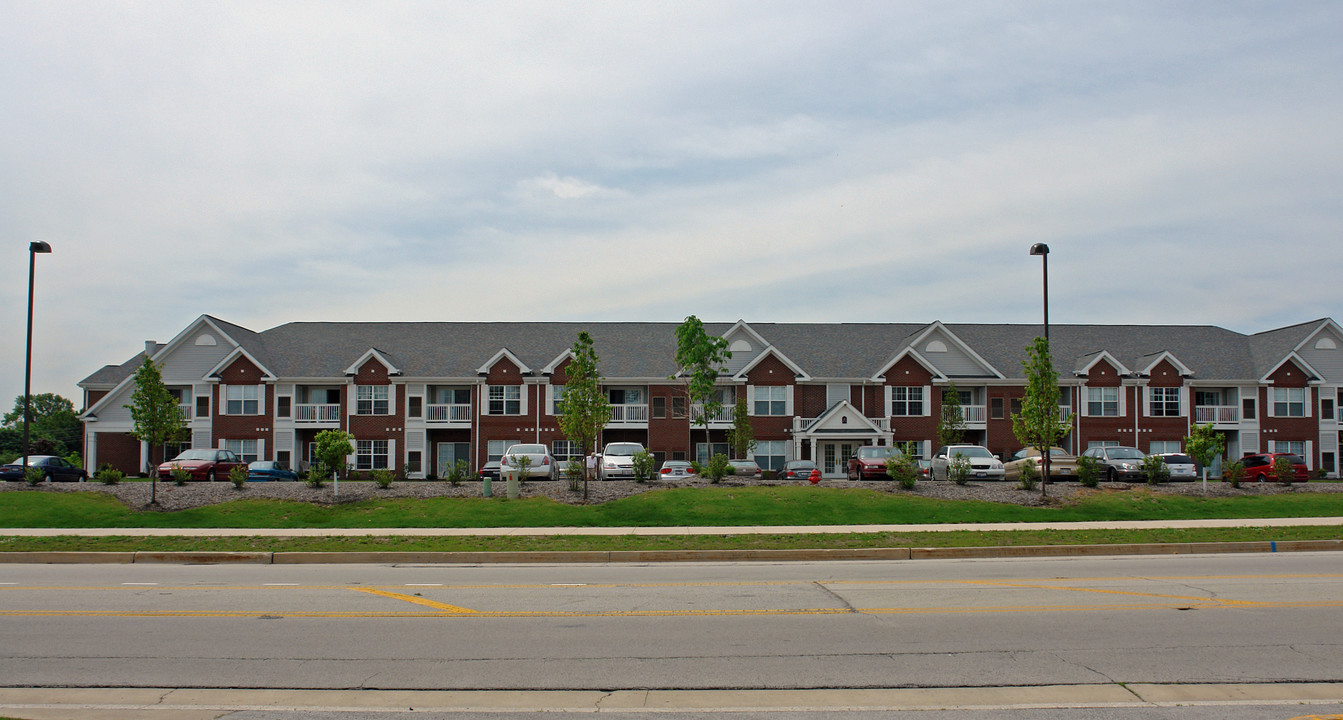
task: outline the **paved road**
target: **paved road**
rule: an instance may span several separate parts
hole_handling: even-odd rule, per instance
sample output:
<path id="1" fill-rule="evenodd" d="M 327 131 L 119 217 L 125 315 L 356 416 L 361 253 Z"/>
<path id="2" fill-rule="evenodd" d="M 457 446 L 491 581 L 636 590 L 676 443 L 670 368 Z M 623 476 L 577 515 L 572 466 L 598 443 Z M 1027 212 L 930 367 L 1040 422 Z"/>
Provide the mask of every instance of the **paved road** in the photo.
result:
<path id="1" fill-rule="evenodd" d="M 383 691 L 498 690 L 508 698 L 544 698 L 552 691 L 636 691 L 615 697 L 642 704 L 661 696 L 643 690 L 709 689 L 714 708 L 739 690 L 839 692 L 883 706 L 883 697 L 851 693 L 975 688 L 980 693 L 1024 692 L 1038 700 L 1047 686 L 1080 687 L 1105 699 L 1151 708 L 1154 698 L 1135 696 L 1132 686 L 1203 683 L 1214 689 L 1247 682 L 1261 688 L 1326 688 L 1307 700 L 1343 701 L 1343 567 L 1336 552 L 1284 555 L 1176 556 L 977 561 L 523 566 L 182 566 L 178 565 L 0 566 L 0 688 L 64 685 L 105 688 L 256 688 Z M 771 707 L 835 707 L 829 696 L 754 699 Z M 14 690 L 0 690 L 0 715 L 12 713 Z"/>

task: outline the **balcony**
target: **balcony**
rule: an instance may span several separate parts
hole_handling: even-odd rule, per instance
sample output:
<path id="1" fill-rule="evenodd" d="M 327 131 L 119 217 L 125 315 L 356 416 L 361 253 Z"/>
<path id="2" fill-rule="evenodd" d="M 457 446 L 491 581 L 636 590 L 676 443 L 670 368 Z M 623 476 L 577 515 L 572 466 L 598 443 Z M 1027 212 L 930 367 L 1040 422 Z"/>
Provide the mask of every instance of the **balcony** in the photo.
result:
<path id="1" fill-rule="evenodd" d="M 1240 408 L 1236 406 L 1196 406 L 1194 422 L 1198 424 L 1235 424 L 1240 422 Z"/>
<path id="2" fill-rule="evenodd" d="M 819 418 L 814 417 L 809 418 L 793 417 L 793 428 L 792 432 L 797 433 L 807 432 L 816 422 Z M 865 418 L 883 432 L 890 432 L 890 417 L 878 418 L 873 418 L 869 417 Z"/>
<path id="3" fill-rule="evenodd" d="M 961 405 L 960 408 L 966 426 L 973 426 L 978 428 L 982 428 L 986 425 L 987 417 L 987 407 L 983 405 Z"/>
<path id="4" fill-rule="evenodd" d="M 472 406 L 468 404 L 428 404 L 426 408 L 426 421 L 430 423 L 469 426 L 472 420 Z"/>
<path id="5" fill-rule="evenodd" d="M 294 404 L 294 422 L 298 424 L 339 426 L 341 418 L 341 406 L 337 404 Z"/>
<path id="6" fill-rule="evenodd" d="M 611 417 L 609 424 L 614 425 L 646 425 L 649 418 L 648 406 L 640 404 L 631 404 L 629 405 L 610 405 Z"/>
<path id="7" fill-rule="evenodd" d="M 711 427 L 717 425 L 725 426 L 733 424 L 735 405 L 725 405 L 709 418 L 709 423 Z M 700 418 L 704 413 L 702 405 L 692 405 L 690 418 L 692 425 L 700 425 Z"/>

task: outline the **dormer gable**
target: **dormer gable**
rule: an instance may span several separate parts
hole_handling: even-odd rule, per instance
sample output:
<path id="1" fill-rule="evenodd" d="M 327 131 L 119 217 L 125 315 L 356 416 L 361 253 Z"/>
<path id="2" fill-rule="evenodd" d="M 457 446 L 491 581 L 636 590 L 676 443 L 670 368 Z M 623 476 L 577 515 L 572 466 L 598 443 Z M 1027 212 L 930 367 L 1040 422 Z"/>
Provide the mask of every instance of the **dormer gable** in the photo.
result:
<path id="1" fill-rule="evenodd" d="M 523 375 L 532 374 L 532 370 L 507 348 L 500 348 L 490 359 L 477 369 L 477 373 L 481 375 L 494 375 L 497 371 L 506 374 L 511 372 L 519 384 Z"/>
<path id="2" fill-rule="evenodd" d="M 1309 384 L 1316 384 L 1322 382 L 1322 377 L 1314 368 L 1294 352 L 1283 359 L 1259 380 L 1260 383 L 1278 386 L 1293 387 L 1303 387 Z"/>
<path id="3" fill-rule="evenodd" d="M 1075 366 L 1074 375 L 1088 379 L 1088 384 L 1097 384 L 1093 381 L 1099 380 L 1107 384 L 1118 385 L 1123 377 L 1131 375 L 1131 371 L 1108 351 L 1103 350 L 1079 357 Z"/>
<path id="4" fill-rule="evenodd" d="M 896 385 L 925 384 L 932 380 L 949 380 L 945 374 L 911 347 L 906 347 L 898 353 L 870 378 L 874 382 Z M 923 372 L 916 373 L 915 368 Z"/>
<path id="5" fill-rule="evenodd" d="M 213 382 L 217 381 L 223 384 L 256 384 L 260 382 L 272 382 L 276 380 L 275 375 L 259 362 L 248 352 L 243 348 L 237 347 L 208 373 L 209 379 Z"/>
<path id="6" fill-rule="evenodd" d="M 939 321 L 934 321 L 908 343 L 908 347 L 919 353 L 926 361 L 936 367 L 943 376 L 951 378 L 964 377 L 996 378 L 1001 380 L 1005 377 L 1001 372 L 961 339 L 949 328 Z"/>
<path id="7" fill-rule="evenodd" d="M 819 435 L 830 434 L 885 434 L 882 430 L 848 400 L 841 400 L 830 407 L 806 428 L 806 433 Z"/>
<path id="8" fill-rule="evenodd" d="M 728 350 L 732 356 L 725 364 L 725 373 L 729 375 L 738 375 L 742 369 L 757 359 L 770 347 L 770 343 L 766 340 L 743 320 L 739 320 L 720 336 L 728 342 Z"/>
<path id="9" fill-rule="evenodd" d="M 1195 373 L 1172 353 L 1168 351 L 1163 351 L 1139 358 L 1137 375 L 1151 377 L 1154 372 L 1160 372 L 1159 367 L 1164 363 L 1181 377 L 1193 377 Z"/>
<path id="10" fill-rule="evenodd" d="M 344 374 L 348 376 L 354 376 L 360 373 L 367 363 L 371 361 L 379 363 L 384 368 L 387 375 L 391 376 L 402 375 L 401 370 L 394 365 L 388 355 L 374 348 L 370 348 L 345 370 Z"/>
<path id="11" fill-rule="evenodd" d="M 793 381 L 807 381 L 811 379 L 810 375 L 778 349 L 771 345 L 767 347 L 733 376 L 734 380 L 748 380 L 754 371 L 758 368 L 762 368 L 771 362 L 779 365 L 792 375 L 788 378 Z"/>

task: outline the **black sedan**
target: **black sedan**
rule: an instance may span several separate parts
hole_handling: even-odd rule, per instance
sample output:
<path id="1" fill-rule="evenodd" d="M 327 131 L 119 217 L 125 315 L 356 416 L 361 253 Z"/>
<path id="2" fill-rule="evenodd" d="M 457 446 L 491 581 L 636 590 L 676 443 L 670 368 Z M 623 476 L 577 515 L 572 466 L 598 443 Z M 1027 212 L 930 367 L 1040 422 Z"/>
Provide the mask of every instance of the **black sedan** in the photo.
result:
<path id="1" fill-rule="evenodd" d="M 294 471 L 289 469 L 285 463 L 274 461 L 256 461 L 248 464 L 248 481 L 298 481 L 298 474 Z"/>
<path id="2" fill-rule="evenodd" d="M 28 459 L 28 467 L 40 469 L 43 473 L 43 481 L 50 482 L 83 482 L 87 480 L 89 474 L 84 469 L 73 465 L 59 456 L 31 455 Z M 21 457 L 13 463 L 0 467 L 0 477 L 7 481 L 23 481 L 25 474 Z"/>

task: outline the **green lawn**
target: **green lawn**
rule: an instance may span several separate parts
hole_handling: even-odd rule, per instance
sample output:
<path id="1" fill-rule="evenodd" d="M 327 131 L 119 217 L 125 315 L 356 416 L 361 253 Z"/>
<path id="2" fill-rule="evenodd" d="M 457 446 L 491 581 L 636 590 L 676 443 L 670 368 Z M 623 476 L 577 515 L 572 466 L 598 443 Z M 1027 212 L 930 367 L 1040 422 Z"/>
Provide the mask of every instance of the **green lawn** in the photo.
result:
<path id="1" fill-rule="evenodd" d="M 861 489 L 821 489 L 806 487 L 779 486 L 740 488 L 691 488 L 649 492 L 600 505 L 572 506 L 541 498 L 511 500 L 472 498 L 384 499 L 331 507 L 261 499 L 237 501 L 177 512 L 148 512 L 129 509 L 112 497 L 94 493 L 7 492 L 0 495 L 0 528 L 129 528 L 133 527 L 240 528 L 545 527 L 693 526 L 887 524 L 1092 521 L 1222 518 L 1319 517 L 1343 515 L 1343 493 L 1304 493 L 1208 498 L 1148 492 L 1141 489 L 1093 494 L 1071 503 L 1041 507 L 971 501 L 947 501 Z"/>

